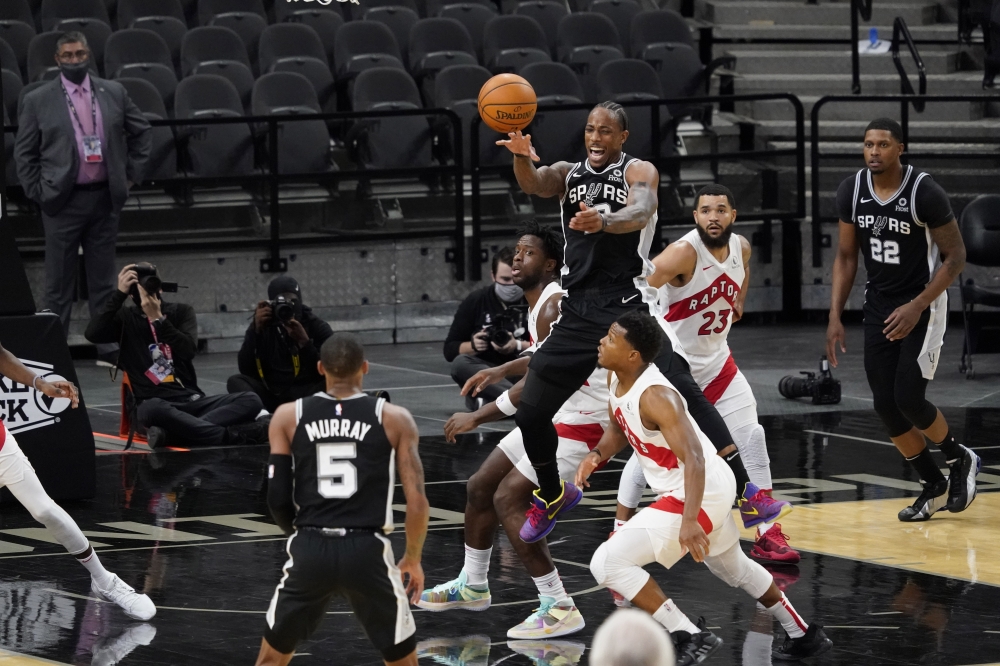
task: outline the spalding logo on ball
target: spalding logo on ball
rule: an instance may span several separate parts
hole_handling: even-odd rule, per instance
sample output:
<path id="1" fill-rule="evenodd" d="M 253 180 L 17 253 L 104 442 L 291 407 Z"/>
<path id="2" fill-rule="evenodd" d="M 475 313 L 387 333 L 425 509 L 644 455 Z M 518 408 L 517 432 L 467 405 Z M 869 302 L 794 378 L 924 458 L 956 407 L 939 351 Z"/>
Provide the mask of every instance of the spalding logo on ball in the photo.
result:
<path id="1" fill-rule="evenodd" d="M 478 109 L 483 122 L 492 129 L 503 134 L 523 129 L 529 125 L 535 114 L 537 103 L 535 91 L 525 79 L 515 74 L 506 73 L 494 76 L 485 83 L 478 96 Z"/>

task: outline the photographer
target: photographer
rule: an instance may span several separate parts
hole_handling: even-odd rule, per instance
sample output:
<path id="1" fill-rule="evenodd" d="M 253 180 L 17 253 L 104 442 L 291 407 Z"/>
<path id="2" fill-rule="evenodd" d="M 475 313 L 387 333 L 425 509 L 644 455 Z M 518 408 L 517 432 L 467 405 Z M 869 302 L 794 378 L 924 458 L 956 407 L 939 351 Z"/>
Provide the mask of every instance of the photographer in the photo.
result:
<path id="1" fill-rule="evenodd" d="M 281 276 L 272 280 L 268 287 L 268 300 L 257 303 L 252 323 L 248 328 L 238 356 L 238 365 L 240 373 L 229 378 L 226 389 L 231 393 L 251 391 L 260 397 L 266 410 L 273 412 L 281 404 L 325 390 L 324 380 L 317 370 L 320 346 L 333 334 L 329 324 L 314 315 L 309 307 L 303 304 L 299 286 L 293 277 Z"/>
<path id="2" fill-rule="evenodd" d="M 463 386 L 469 378 L 484 369 L 498 366 L 514 359 L 530 343 L 511 335 L 519 330 L 523 336 L 526 305 L 521 288 L 514 283 L 512 271 L 513 251 L 508 247 L 503 247 L 493 256 L 491 276 L 494 283 L 470 293 L 459 306 L 444 344 L 444 356 L 451 364 L 451 376 L 459 386 Z M 513 385 L 510 381 L 504 380 L 485 389 L 476 397 L 466 396 L 466 405 L 472 411 L 483 401 L 490 402 Z"/>
<path id="3" fill-rule="evenodd" d="M 193 361 L 197 348 L 197 320 L 191 305 L 163 302 L 161 284 L 153 265 L 146 263 L 126 265 L 118 275 L 117 289 L 89 323 L 85 335 L 92 343 L 120 343 L 118 366 L 127 373 L 137 405 L 137 421 L 146 430 L 149 447 L 159 448 L 173 444 L 203 446 L 230 444 L 263 443 L 267 441 L 267 420 L 254 421 L 263 408 L 260 399 L 253 393 L 206 396 L 198 386 Z M 127 302 L 130 297 L 137 307 Z"/>

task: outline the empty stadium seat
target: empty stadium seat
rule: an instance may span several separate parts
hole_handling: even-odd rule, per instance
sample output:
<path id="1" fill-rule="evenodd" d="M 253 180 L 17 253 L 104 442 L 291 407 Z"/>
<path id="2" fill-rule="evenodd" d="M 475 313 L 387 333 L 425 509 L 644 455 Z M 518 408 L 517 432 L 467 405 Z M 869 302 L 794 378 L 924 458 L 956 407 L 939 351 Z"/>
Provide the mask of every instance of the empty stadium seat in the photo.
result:
<path id="1" fill-rule="evenodd" d="M 288 71 L 296 72 L 306 77 L 313 84 L 322 109 L 328 111 L 336 111 L 336 99 L 333 76 L 330 70 L 323 45 L 315 32 L 306 26 L 294 23 L 282 23 L 269 26 L 263 33 L 260 40 L 259 63 L 261 72 Z"/>
<path id="2" fill-rule="evenodd" d="M 265 19 L 255 13 L 243 12 L 227 12 L 213 16 L 209 25 L 229 28 L 241 38 L 245 46 L 251 63 L 257 63 L 258 43 L 261 35 L 267 26 Z"/>
<path id="3" fill-rule="evenodd" d="M 300 23 L 308 26 L 316 32 L 323 44 L 331 69 L 335 67 L 336 36 L 340 27 L 344 25 L 344 18 L 337 12 L 322 10 L 298 11 L 288 17 L 287 21 Z"/>
<path id="4" fill-rule="evenodd" d="M 636 0 L 594 0 L 589 11 L 607 16 L 614 24 L 618 32 L 624 54 L 630 54 L 630 37 L 632 20 L 642 10 Z"/>
<path id="5" fill-rule="evenodd" d="M 117 21 L 119 29 L 131 28 L 136 20 L 149 17 L 170 17 L 185 23 L 185 16 L 183 8 L 179 0 L 119 0 L 117 11 Z"/>
<path id="6" fill-rule="evenodd" d="M 583 101 L 584 91 L 575 73 L 564 63 L 541 62 L 528 65 L 521 70 L 520 75 L 526 79 L 533 87 L 538 97 L 560 97 L 564 103 L 579 103 Z"/>
<path id="7" fill-rule="evenodd" d="M 235 12 L 240 13 L 255 13 L 266 22 L 267 14 L 262 0 L 197 0 L 198 23 L 202 26 L 211 25 L 213 17 L 222 14 Z"/>
<path id="8" fill-rule="evenodd" d="M 582 139 L 588 111 L 584 110 L 568 111 L 539 111 L 525 132 L 532 135 L 532 142 L 545 164 L 561 160 L 574 161 L 581 158 L 584 152 Z M 574 72 L 565 63 L 542 63 L 529 64 L 520 73 L 535 88 L 539 107 L 565 104 L 578 104 L 583 102 L 584 91 Z"/>
<path id="9" fill-rule="evenodd" d="M 689 27 L 685 19 L 676 12 L 664 9 L 638 12 L 633 18 L 630 33 L 630 56 L 634 58 L 643 58 L 645 49 L 651 45 L 664 42 L 685 44 L 694 49 L 694 41 Z"/>
<path id="10" fill-rule="evenodd" d="M 151 134 L 151 147 L 145 180 L 150 181 L 175 177 L 177 173 L 177 157 L 175 136 L 172 127 L 152 127 Z M 127 95 L 149 121 L 167 119 L 168 113 L 158 90 L 149 82 L 143 79 L 124 77 L 117 81 L 126 88 Z"/>
<path id="11" fill-rule="evenodd" d="M 55 30 L 62 32 L 81 32 L 87 40 L 88 46 L 91 52 L 91 58 L 97 64 L 99 69 L 104 60 L 104 53 L 107 41 L 111 33 L 111 28 L 104 22 L 94 19 L 67 19 L 59 23 Z"/>
<path id="12" fill-rule="evenodd" d="M 600 50 L 615 49 L 621 54 L 621 44 L 616 27 L 609 18 L 601 14 L 582 13 L 568 15 L 561 20 L 558 27 L 558 43 L 557 47 L 559 60 L 571 65 L 579 58 L 578 53 L 585 50 L 593 53 L 595 48 Z"/>
<path id="13" fill-rule="evenodd" d="M 476 55 L 481 61 L 483 57 L 483 49 L 484 26 L 497 15 L 496 10 L 485 5 L 464 2 L 459 4 L 450 4 L 442 8 L 438 16 L 455 19 L 463 25 L 471 36 Z"/>
<path id="14" fill-rule="evenodd" d="M 447 66 L 459 64 L 478 64 L 472 39 L 465 27 L 455 19 L 437 17 L 422 19 L 415 24 L 410 36 L 409 51 L 409 69 L 416 79 L 422 83 L 424 95 L 430 105 L 433 106 L 433 78 L 437 72 Z"/>
<path id="15" fill-rule="evenodd" d="M 569 14 L 569 10 L 564 3 L 553 0 L 532 0 L 519 3 L 514 14 L 531 17 L 538 23 L 546 37 L 550 55 L 554 58 L 558 57 L 558 26 L 560 21 Z"/>
<path id="16" fill-rule="evenodd" d="M 496 13 L 499 10 L 498 5 L 499 3 L 494 0 L 425 0 L 426 4 L 426 9 L 425 16 L 428 17 L 438 16 L 445 7 L 451 4 L 466 3 L 479 4 L 491 9 Z"/>
<path id="17" fill-rule="evenodd" d="M 184 137 L 192 175 L 202 177 L 234 176 L 251 174 L 254 165 L 253 140 L 249 126 L 245 123 L 186 127 L 179 134 Z M 178 85 L 175 101 L 175 118 L 182 119 L 240 117 L 244 116 L 239 95 L 233 84 L 221 76 L 209 74 L 196 74 L 183 79 Z"/>
<path id="18" fill-rule="evenodd" d="M 387 67 L 392 66 L 403 68 L 401 54 L 395 38 L 391 30 L 383 24 L 375 21 L 361 21 L 344 24 L 337 32 L 334 63 L 336 79 L 344 81 L 351 79 L 362 71 L 374 67 Z"/>
<path id="19" fill-rule="evenodd" d="M 110 21 L 104 0 L 42 0 L 39 15 L 42 31 L 50 31 L 55 30 L 57 25 L 65 19 L 86 18 L 96 19 L 102 21 L 110 27 Z"/>
<path id="20" fill-rule="evenodd" d="M 415 0 L 366 0 L 362 3 L 358 4 L 348 3 L 352 20 L 362 20 L 366 11 L 374 8 L 395 6 L 408 8 L 419 14 L 419 8 Z"/>
<path id="21" fill-rule="evenodd" d="M 196 68 L 201 64 L 223 61 L 240 63 L 250 70 L 251 66 L 247 52 L 243 42 L 236 33 L 227 28 L 216 26 L 205 26 L 190 30 L 183 39 L 181 49 L 181 63 L 182 73 L 185 77 L 195 72 Z"/>
<path id="22" fill-rule="evenodd" d="M 167 110 L 172 107 L 177 81 L 169 48 L 160 36 L 151 31 L 137 28 L 121 30 L 112 34 L 108 41 L 105 54 L 104 68 L 107 76 L 114 79 L 127 77 L 143 79 L 152 85 L 159 93 Z"/>
<path id="23" fill-rule="evenodd" d="M 12 49 L 19 65 L 19 72 L 24 79 L 27 74 L 27 56 L 30 43 L 36 34 L 33 26 L 17 21 L 0 21 L 0 36 Z"/>
<path id="24" fill-rule="evenodd" d="M 598 99 L 624 103 L 632 101 L 660 99 L 664 94 L 657 74 L 649 64 L 642 61 L 626 59 L 605 63 L 597 73 Z M 652 107 L 632 107 L 625 109 L 629 119 L 629 136 L 626 150 L 631 154 L 644 158 L 652 157 L 653 153 Z M 661 147 L 661 155 L 668 154 L 672 139 L 669 110 L 661 105 L 659 113 Z"/>
<path id="25" fill-rule="evenodd" d="M 0 69 L 16 74 L 19 80 L 22 78 L 20 68 L 17 57 L 14 51 L 7 42 L 0 39 Z"/>
<path id="26" fill-rule="evenodd" d="M 17 118 L 17 111 L 19 95 L 23 87 L 23 83 L 19 75 L 4 68 L 0 73 L 2 77 L 3 93 L 3 106 L 12 118 Z"/>
<path id="27" fill-rule="evenodd" d="M 26 0 L 4 0 L 0 5 L 0 21 L 18 21 L 28 25 L 34 27 L 34 18 L 32 12 L 31 7 Z"/>
<path id="28" fill-rule="evenodd" d="M 426 117 L 420 116 L 360 120 L 348 135 L 357 161 L 364 168 L 393 168 L 430 166 L 432 162 L 432 136 L 430 124 Z M 392 68 L 373 68 L 360 73 L 355 82 L 352 95 L 352 107 L 358 111 L 377 111 L 421 108 L 421 98 L 416 84 L 407 72 Z"/>
<path id="29" fill-rule="evenodd" d="M 62 36 L 62 32 L 51 31 L 36 35 L 29 44 L 27 59 L 28 81 L 32 82 L 51 79 L 58 75 L 59 69 L 54 57 L 57 41 Z M 98 63 L 91 57 L 90 62 L 90 69 L 94 75 L 98 75 Z"/>
<path id="30" fill-rule="evenodd" d="M 434 96 L 438 106 L 450 109 L 458 115 L 462 121 L 463 141 L 463 163 L 467 171 L 471 166 L 471 150 L 472 140 L 470 128 L 474 119 L 479 118 L 478 105 L 478 94 L 481 88 L 492 75 L 490 71 L 478 65 L 454 65 L 441 70 L 435 80 L 435 91 Z M 478 139 L 480 165 L 486 165 L 510 163 L 509 150 L 495 144 L 497 136 L 491 129 L 480 124 Z"/>
<path id="31" fill-rule="evenodd" d="M 527 16 L 517 15 L 506 15 L 494 18 L 484 27 L 483 50 L 483 62 L 493 73 L 510 72 L 517 72 L 526 65 L 535 62 L 551 61 L 548 43 L 542 29 L 535 20 Z"/>
<path id="32" fill-rule="evenodd" d="M 293 122 L 279 123 L 278 128 L 278 173 L 317 173 L 331 170 L 330 149 L 330 136 L 323 120 L 302 120 Z M 274 72 L 262 76 L 255 84 L 253 92 L 252 115 L 257 116 L 319 113 L 320 105 L 311 82 L 300 74 L 292 72 Z"/>
<path id="33" fill-rule="evenodd" d="M 695 50 L 686 44 L 674 43 L 656 43 L 643 48 L 644 58 L 658 73 L 665 97 L 672 98 L 707 94 L 710 71 L 704 66 Z"/>
<path id="34" fill-rule="evenodd" d="M 274 2 L 273 9 L 276 23 L 288 21 L 298 21 L 297 15 L 308 13 L 325 12 L 334 14 L 340 18 L 343 23 L 349 16 L 343 13 L 340 3 L 332 2 L 328 5 L 316 5 L 312 6 L 298 2 Z"/>
<path id="35" fill-rule="evenodd" d="M 419 15 L 413 10 L 406 7 L 389 6 L 372 8 L 365 12 L 364 21 L 375 21 L 383 24 L 391 30 L 399 47 L 401 53 L 405 59 L 408 53 L 409 34 L 413 26 L 419 19 Z"/>

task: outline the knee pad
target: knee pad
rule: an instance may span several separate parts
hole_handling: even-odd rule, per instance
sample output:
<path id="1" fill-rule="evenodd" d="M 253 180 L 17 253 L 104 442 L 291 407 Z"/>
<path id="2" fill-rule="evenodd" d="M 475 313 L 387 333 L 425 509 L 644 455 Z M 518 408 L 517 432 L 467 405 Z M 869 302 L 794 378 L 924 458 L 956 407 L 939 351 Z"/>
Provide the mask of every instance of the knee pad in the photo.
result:
<path id="1" fill-rule="evenodd" d="M 617 499 L 618 503 L 630 509 L 634 509 L 638 507 L 643 492 L 646 486 L 646 481 L 644 473 L 636 455 L 633 455 L 629 460 L 623 470 L 621 475 Z"/>
<path id="2" fill-rule="evenodd" d="M 550 414 L 536 405 L 528 405 L 522 401 L 518 407 L 518 411 L 514 415 L 515 424 L 524 432 L 532 430 L 536 430 L 540 427 L 545 428 L 552 425 L 551 419 L 554 413 Z"/>
<path id="3" fill-rule="evenodd" d="M 61 510 L 55 502 L 46 496 L 45 498 L 32 503 L 28 508 L 33 518 L 38 522 L 44 525 L 48 528 L 59 523 L 61 516 Z"/>
<path id="4" fill-rule="evenodd" d="M 874 409 L 882 420 L 887 430 L 890 437 L 897 437 L 907 432 L 912 428 L 912 424 L 907 419 L 899 408 L 894 398 L 890 397 L 874 395 Z"/>
<path id="5" fill-rule="evenodd" d="M 625 532 L 620 532 L 599 547 L 592 557 L 590 564 L 591 573 L 599 584 L 614 590 L 626 598 L 630 600 L 636 596 L 650 578 L 649 574 L 640 566 L 617 551 L 622 550 L 615 547 L 624 542 L 611 543 Z"/>
<path id="6" fill-rule="evenodd" d="M 773 582 L 773 577 L 761 566 L 748 558 L 737 543 L 719 556 L 710 556 L 705 558 L 705 564 L 715 576 L 732 587 L 739 587 L 756 599 L 762 597 Z"/>
<path id="7" fill-rule="evenodd" d="M 767 450 L 765 432 L 762 426 L 757 423 L 752 423 L 733 431 L 735 442 L 739 450 L 744 464 L 751 481 L 760 488 L 770 489 L 772 485 L 769 456 Z"/>
<path id="8" fill-rule="evenodd" d="M 921 430 L 927 429 L 936 420 L 937 410 L 924 396 L 922 392 L 918 392 L 914 390 L 900 389 L 898 386 L 895 395 L 896 406 L 909 423 Z"/>

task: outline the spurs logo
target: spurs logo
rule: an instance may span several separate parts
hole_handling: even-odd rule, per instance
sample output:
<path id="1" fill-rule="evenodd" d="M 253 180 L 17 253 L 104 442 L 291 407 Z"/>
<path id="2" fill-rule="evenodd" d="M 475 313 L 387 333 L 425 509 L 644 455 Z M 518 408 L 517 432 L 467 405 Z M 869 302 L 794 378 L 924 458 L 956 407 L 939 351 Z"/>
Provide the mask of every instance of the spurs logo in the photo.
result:
<path id="1" fill-rule="evenodd" d="M 591 183 L 588 187 L 587 191 L 584 198 L 585 204 L 589 207 L 593 207 L 593 199 L 600 193 L 601 189 L 601 183 Z"/>

